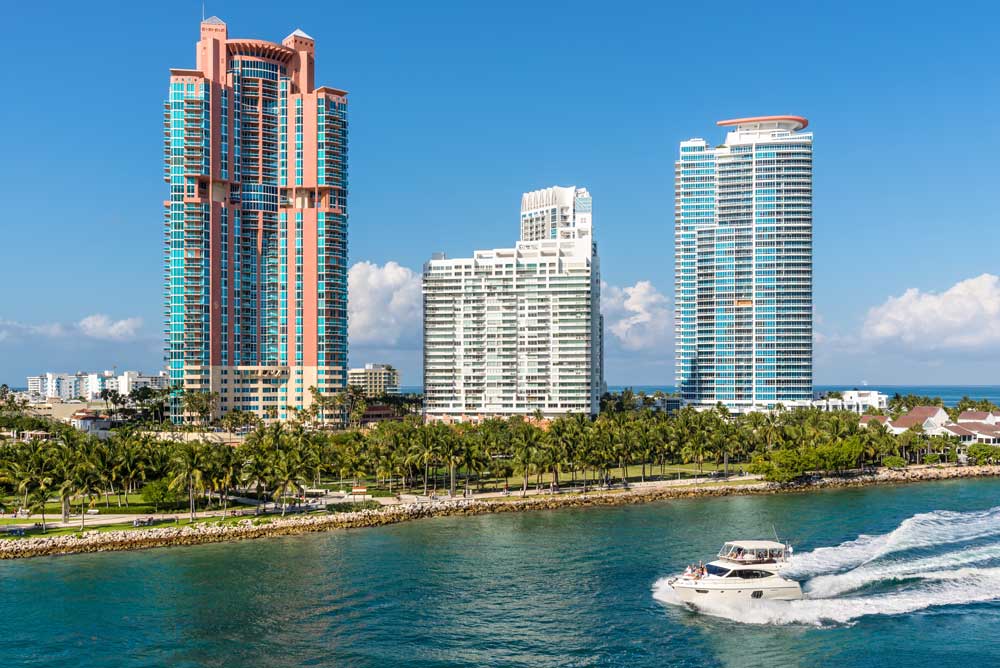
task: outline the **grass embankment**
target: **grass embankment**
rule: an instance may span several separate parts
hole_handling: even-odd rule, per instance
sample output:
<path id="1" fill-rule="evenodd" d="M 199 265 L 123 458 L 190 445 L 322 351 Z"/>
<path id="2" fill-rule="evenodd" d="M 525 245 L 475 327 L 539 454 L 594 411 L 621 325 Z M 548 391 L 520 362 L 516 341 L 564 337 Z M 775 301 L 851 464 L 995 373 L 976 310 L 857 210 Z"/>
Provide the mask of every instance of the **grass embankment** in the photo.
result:
<path id="1" fill-rule="evenodd" d="M 119 497 L 112 495 L 107 501 L 103 496 L 99 499 L 95 498 L 93 504 L 84 504 L 84 509 L 95 509 L 99 511 L 95 516 L 128 514 L 145 515 L 166 512 L 187 512 L 189 503 L 186 499 L 170 505 L 159 504 L 158 508 L 146 502 L 141 494 L 133 493 L 120 496 L 121 504 L 119 506 Z M 50 500 L 45 506 L 46 520 L 61 519 L 62 505 L 58 500 Z M 202 511 L 216 508 L 221 510 L 221 505 L 217 498 L 210 499 L 200 498 L 196 500 L 196 511 Z M 15 496 L 8 496 L 0 500 L 8 511 L 22 506 L 23 499 Z M 21 524 L 28 522 L 27 518 L 13 518 L 0 516 L 0 525 Z M 74 499 L 70 507 L 70 512 L 78 517 L 80 510 L 80 503 Z M 252 507 L 229 498 L 228 504 L 230 508 Z M 37 514 L 33 515 L 33 522 Z"/>
<path id="2" fill-rule="evenodd" d="M 724 466 L 706 462 L 700 470 L 696 464 L 646 464 L 644 477 L 642 464 L 632 464 L 627 467 L 627 479 L 629 483 L 679 480 L 705 477 L 725 470 Z M 512 493 L 520 489 L 524 479 L 515 474 L 507 478 L 498 477 L 468 478 L 463 475 L 456 475 L 456 491 L 459 495 L 467 488 L 473 493 L 500 492 L 507 485 Z M 400 481 L 394 481 L 391 490 L 385 482 L 359 481 L 358 485 L 367 486 L 367 495 L 374 497 L 390 497 L 399 494 L 423 494 L 423 476 L 418 476 L 405 487 L 400 487 Z M 430 469 L 427 489 L 429 494 L 440 494 L 449 489 L 450 481 L 448 470 L 443 468 Z M 562 472 L 559 476 L 559 486 L 564 491 L 583 491 L 583 471 L 578 470 L 575 474 L 571 472 Z M 318 486 L 330 492 L 340 492 L 350 496 L 352 485 L 348 480 L 323 478 Z M 531 474 L 527 489 L 532 490 L 538 485 L 548 487 L 553 480 L 553 474 L 549 471 L 538 474 Z M 616 484 L 620 483 L 626 471 L 621 466 L 608 469 L 609 479 Z M 602 482 L 595 478 L 594 470 L 587 470 L 587 492 L 593 491 Z M 735 475 L 746 469 L 747 463 L 729 463 L 729 475 Z"/>
<path id="3" fill-rule="evenodd" d="M 51 523 L 59 521 L 59 517 L 47 518 L 48 528 L 45 532 L 39 527 L 25 527 L 25 536 L 0 533 L 0 539 L 16 540 L 42 536 L 57 536 L 87 533 L 92 531 L 105 532 L 125 530 L 134 531 L 167 527 L 180 527 L 192 525 L 234 526 L 243 521 L 250 520 L 256 525 L 266 524 L 282 518 L 280 512 L 272 512 L 261 515 L 235 515 L 229 514 L 224 518 L 220 516 L 196 517 L 193 521 L 188 517 L 179 516 L 174 520 L 166 518 L 158 518 L 150 526 L 134 526 L 131 521 L 102 525 L 85 525 L 81 532 L 78 516 L 73 522 L 73 526 L 55 527 Z M 381 505 L 373 501 L 362 501 L 330 504 L 327 510 L 304 512 L 289 511 L 285 517 L 317 516 L 376 509 Z M 23 525 L 28 521 L 23 518 L 19 520 L 9 520 L 5 523 Z"/>

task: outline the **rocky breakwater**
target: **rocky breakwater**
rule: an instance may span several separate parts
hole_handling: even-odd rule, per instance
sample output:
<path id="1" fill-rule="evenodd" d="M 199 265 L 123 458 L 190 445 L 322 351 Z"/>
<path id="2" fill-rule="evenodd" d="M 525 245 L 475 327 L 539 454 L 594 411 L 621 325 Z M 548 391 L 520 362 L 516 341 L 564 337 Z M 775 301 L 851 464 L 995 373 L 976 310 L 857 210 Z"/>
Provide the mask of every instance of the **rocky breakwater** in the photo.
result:
<path id="1" fill-rule="evenodd" d="M 960 466 L 946 465 L 935 465 L 913 466 L 901 469 L 882 468 L 873 473 L 836 477 L 827 477 L 805 483 L 800 483 L 788 486 L 802 488 L 827 487 L 847 487 L 891 483 L 906 483 L 952 479 L 1000 476 L 1000 465 L 982 465 Z"/>
<path id="2" fill-rule="evenodd" d="M 718 485 L 699 487 L 652 487 L 618 491 L 577 494 L 536 495 L 498 500 L 467 500 L 463 499 L 394 505 L 375 510 L 365 510 L 343 513 L 285 517 L 264 517 L 224 522 L 205 522 L 189 525 L 158 527 L 142 529 L 93 530 L 71 535 L 41 536 L 0 541 L 0 559 L 8 559 L 99 552 L 133 550 L 293 535 L 327 530 L 372 527 L 431 517 L 529 511 L 600 505 L 625 505 L 662 499 L 698 496 L 719 496 L 736 493 L 757 493 L 768 490 L 774 485 L 759 483 L 750 485 Z"/>
<path id="3" fill-rule="evenodd" d="M 284 517 L 261 517 L 236 521 L 210 521 L 189 525 L 157 527 L 145 529 L 95 530 L 69 535 L 41 536 L 0 541 L 0 559 L 7 559 L 81 553 L 132 550 L 290 535 L 335 529 L 344 529 L 379 526 L 441 514 L 448 514 L 458 502 L 390 506 L 379 510 L 365 510 L 327 515 L 312 515 Z"/>
<path id="4" fill-rule="evenodd" d="M 807 482 L 784 484 L 761 482 L 745 484 L 709 484 L 684 486 L 660 484 L 637 485 L 629 489 L 581 493 L 545 494 L 500 499 L 452 500 L 392 505 L 378 509 L 323 515 L 310 515 L 281 518 L 272 516 L 223 522 L 204 522 L 192 525 L 99 531 L 95 530 L 73 535 L 41 536 L 0 541 L 0 559 L 9 559 L 79 553 L 132 550 L 293 535 L 321 531 L 382 526 L 412 520 L 433 517 L 547 510 L 576 507 L 626 505 L 678 498 L 708 497 L 805 491 L 818 488 L 844 487 L 992 476 L 1000 476 L 1000 465 L 984 466 L 923 466 L 897 470 L 881 469 L 875 473 L 823 478 Z"/>

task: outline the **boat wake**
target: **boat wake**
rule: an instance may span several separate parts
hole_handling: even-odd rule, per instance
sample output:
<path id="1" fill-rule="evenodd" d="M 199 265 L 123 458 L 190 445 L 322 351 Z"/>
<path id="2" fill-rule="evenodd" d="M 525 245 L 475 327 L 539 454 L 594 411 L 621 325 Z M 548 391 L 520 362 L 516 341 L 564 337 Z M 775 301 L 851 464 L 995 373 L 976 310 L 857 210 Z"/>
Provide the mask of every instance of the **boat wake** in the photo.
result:
<path id="1" fill-rule="evenodd" d="M 940 511 L 916 515 L 905 520 L 892 532 L 874 536 L 863 535 L 834 547 L 824 547 L 794 556 L 781 575 L 802 582 L 805 599 L 793 601 L 753 601 L 744 605 L 722 604 L 699 605 L 700 612 L 750 624 L 804 624 L 809 625 L 848 624 L 867 615 L 902 615 L 934 607 L 1000 600 L 1000 506 L 989 510 L 967 513 Z M 664 604 L 682 605 L 664 577 L 653 585 L 653 597 Z"/>

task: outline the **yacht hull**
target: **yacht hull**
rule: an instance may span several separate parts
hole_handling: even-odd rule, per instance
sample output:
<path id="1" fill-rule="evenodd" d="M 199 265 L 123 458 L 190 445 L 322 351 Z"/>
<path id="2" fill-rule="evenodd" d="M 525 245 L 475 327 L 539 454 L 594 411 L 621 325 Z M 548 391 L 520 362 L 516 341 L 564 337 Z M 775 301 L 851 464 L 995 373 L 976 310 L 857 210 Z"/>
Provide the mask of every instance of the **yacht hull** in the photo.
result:
<path id="1" fill-rule="evenodd" d="M 720 583 L 696 582 L 684 581 L 680 579 L 670 584 L 680 601 L 692 605 L 730 604 L 758 600 L 798 600 L 803 598 L 801 587 L 797 582 L 785 581 L 778 583 L 759 583 L 755 586 L 743 582 L 738 586 L 725 586 Z"/>

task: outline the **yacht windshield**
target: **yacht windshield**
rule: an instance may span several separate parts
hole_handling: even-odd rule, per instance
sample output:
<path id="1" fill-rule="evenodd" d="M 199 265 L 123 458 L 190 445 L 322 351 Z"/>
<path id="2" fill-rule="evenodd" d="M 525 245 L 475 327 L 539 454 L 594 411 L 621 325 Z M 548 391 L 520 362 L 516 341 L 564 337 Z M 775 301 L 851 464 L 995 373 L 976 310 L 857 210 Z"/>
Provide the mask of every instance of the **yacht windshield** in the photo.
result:
<path id="1" fill-rule="evenodd" d="M 727 576 L 730 572 L 730 570 L 711 564 L 707 564 L 705 567 L 707 574 L 719 577 L 723 577 Z"/>

